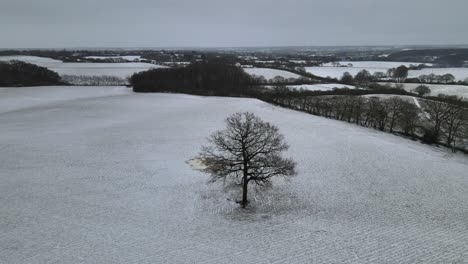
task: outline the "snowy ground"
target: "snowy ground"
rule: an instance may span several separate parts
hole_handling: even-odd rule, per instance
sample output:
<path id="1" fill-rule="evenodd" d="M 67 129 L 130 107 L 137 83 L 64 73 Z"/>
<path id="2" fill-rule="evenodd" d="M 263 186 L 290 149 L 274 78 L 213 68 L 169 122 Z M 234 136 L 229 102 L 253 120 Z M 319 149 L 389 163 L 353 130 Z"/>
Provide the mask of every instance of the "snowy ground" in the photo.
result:
<path id="1" fill-rule="evenodd" d="M 32 56 L 0 56 L 0 61 L 19 60 L 45 67 L 56 72 L 60 75 L 74 75 L 97 76 L 102 76 L 102 75 L 119 77 L 122 78 L 126 78 L 130 76 L 134 73 L 147 70 L 151 68 L 158 68 L 163 66 L 137 62 L 123 63 L 65 63 L 61 61 L 52 59 Z"/>
<path id="2" fill-rule="evenodd" d="M 338 79 L 342 77 L 343 73 L 348 72 L 354 76 L 360 71 L 364 69 L 368 70 L 372 74 L 375 72 L 382 72 L 386 73 L 388 69 L 396 68 L 402 65 L 409 67 L 411 65 L 418 65 L 421 63 L 411 62 L 394 62 L 372 61 L 340 61 L 339 63 L 343 66 L 348 66 L 348 64 L 352 64 L 352 67 L 336 67 L 332 66 L 332 63 L 327 63 L 320 67 L 306 67 L 305 70 L 317 76 L 324 77 L 329 77 Z"/>
<path id="3" fill-rule="evenodd" d="M 140 55 L 128 55 L 124 56 L 88 56 L 84 58 L 91 59 L 122 59 L 130 61 L 139 61 L 142 59 Z"/>
<path id="4" fill-rule="evenodd" d="M 319 263 L 468 263 L 468 176 L 468 160 L 465 156 L 365 128 L 276 107 L 253 99 L 204 97 L 163 94 L 132 94 L 127 88 L 111 87 L 94 87 L 95 98 L 83 87 L 47 87 L 2 89 L 0 114 L 0 263 Z M 207 176 L 191 168 L 186 162 L 195 156 L 208 135 L 215 130 L 223 127 L 223 118 L 236 111 L 250 111 L 279 126 L 291 146 L 289 153 L 298 163 L 299 174 L 291 181 L 276 180 L 272 190 L 252 197 L 255 208 L 245 213 L 223 197 L 217 186 L 207 186 Z M 16 107 L 3 104 L 9 98 L 16 102 Z M 27 99 L 28 92 L 38 100 Z"/>
<path id="5" fill-rule="evenodd" d="M 420 85 L 424 85 L 429 87 L 431 91 L 430 95 L 435 96 L 439 95 L 440 94 L 450 95 L 454 95 L 462 97 L 468 99 L 468 86 L 464 85 L 452 85 L 434 84 L 430 84 L 410 83 L 404 83 L 403 86 L 404 89 L 411 92 L 417 87 Z M 382 84 L 387 84 L 385 83 L 379 83 Z"/>
<path id="6" fill-rule="evenodd" d="M 409 67 L 413 65 L 417 66 L 423 63 L 413 62 L 404 62 L 382 61 L 339 61 L 340 65 L 347 66 L 348 64 L 352 64 L 352 67 L 361 68 L 376 68 L 387 69 L 396 68 L 402 65 L 406 65 L 404 66 Z M 322 66 L 332 66 L 332 63 L 327 63 Z M 426 62 L 426 65 L 430 66 L 433 64 L 427 64 Z"/>
<path id="7" fill-rule="evenodd" d="M 331 83 L 329 84 L 323 84 L 303 85 L 288 85 L 287 87 L 294 89 L 300 90 L 301 89 L 309 91 L 329 91 L 334 89 L 335 88 L 345 88 L 354 89 L 355 87 L 350 85 L 338 84 Z"/>
<path id="8" fill-rule="evenodd" d="M 300 75 L 288 71 L 266 68 L 244 68 L 245 72 L 251 75 L 263 76 L 264 78 L 268 80 L 272 79 L 277 76 L 280 76 L 287 79 L 292 78 L 297 79 L 301 77 Z"/>
<path id="9" fill-rule="evenodd" d="M 338 79 L 342 77 L 343 73 L 348 72 L 354 76 L 360 71 L 364 69 L 368 70 L 372 74 L 376 72 L 382 72 L 386 73 L 388 69 L 395 68 L 399 66 L 404 65 L 408 66 L 412 64 L 417 65 L 421 63 L 409 62 L 391 62 L 369 61 L 356 62 L 348 61 L 343 61 L 339 63 L 342 65 L 346 65 L 350 63 L 354 65 L 351 67 L 334 67 L 329 63 L 321 67 L 305 67 L 306 71 L 317 76 L 324 77 L 329 77 Z M 433 73 L 437 75 L 443 75 L 449 73 L 453 74 L 457 80 L 465 80 L 468 76 L 468 68 L 427 68 L 420 70 L 410 70 L 408 76 L 409 78 L 418 77 L 421 75 L 425 75 Z"/>
<path id="10" fill-rule="evenodd" d="M 383 100 L 387 100 L 394 97 L 397 97 L 403 100 L 413 104 L 419 108 L 421 108 L 421 106 L 419 102 L 417 97 L 410 96 L 404 95 L 383 94 L 367 94 L 369 95 L 364 95 L 361 97 L 372 98 L 370 97 L 375 97 L 379 98 Z"/>
<path id="11" fill-rule="evenodd" d="M 468 68 L 425 68 L 421 70 L 410 70 L 408 76 L 409 78 L 413 78 L 418 77 L 422 75 L 434 74 L 437 75 L 443 75 L 449 73 L 453 75 L 454 75 L 456 81 L 464 81 L 467 77 L 468 79 Z"/>

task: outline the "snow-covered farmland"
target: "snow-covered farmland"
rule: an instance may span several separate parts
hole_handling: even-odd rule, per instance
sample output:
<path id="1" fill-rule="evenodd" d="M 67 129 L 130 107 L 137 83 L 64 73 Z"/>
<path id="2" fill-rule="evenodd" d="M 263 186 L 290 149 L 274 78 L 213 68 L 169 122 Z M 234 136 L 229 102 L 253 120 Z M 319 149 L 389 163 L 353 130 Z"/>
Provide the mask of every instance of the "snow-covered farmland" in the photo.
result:
<path id="1" fill-rule="evenodd" d="M 102 87 L 82 86 L 78 87 L 70 86 L 47 86 L 49 87 L 21 88 L 0 88 L 0 114 L 27 109 L 33 109 L 38 107 L 42 107 L 72 100 L 96 99 L 102 97 L 127 94 L 133 93 L 131 89 L 120 86 L 110 87 Z"/>
<path id="2" fill-rule="evenodd" d="M 330 91 L 336 88 L 340 89 L 345 88 L 354 89 L 355 87 L 350 85 L 338 84 L 328 83 L 330 84 L 321 84 L 301 85 L 289 85 L 287 86 L 288 88 L 300 90 L 301 89 L 309 91 Z"/>
<path id="3" fill-rule="evenodd" d="M 84 58 L 91 59 L 96 59 L 100 60 L 107 59 L 121 59 L 131 61 L 139 61 L 142 59 L 140 55 L 127 55 L 123 56 L 88 56 Z"/>
<path id="4" fill-rule="evenodd" d="M 368 70 L 372 74 L 376 72 L 382 72 L 386 73 L 388 69 L 395 68 L 404 65 L 408 67 L 411 65 L 418 65 L 421 63 L 411 62 L 394 62 L 372 61 L 339 61 L 340 65 L 347 67 L 338 67 L 332 66 L 332 63 L 327 63 L 320 67 L 305 67 L 306 71 L 317 76 L 324 77 L 336 78 L 338 79 L 342 77 L 343 73 L 348 72 L 354 76 L 360 71 L 364 69 Z"/>
<path id="5" fill-rule="evenodd" d="M 388 134 L 348 124 L 276 107 L 254 99 L 205 97 L 164 94 L 133 94 L 128 89 L 116 87 L 92 87 L 97 96 L 90 95 L 88 87 L 33 87 L 1 90 L 0 125 L 0 263 L 272 263 L 462 263 L 468 261 L 468 228 L 466 221 L 468 214 L 468 162 L 467 157 Z M 244 212 L 224 196 L 217 186 L 207 186 L 207 176 L 191 168 L 186 162 L 195 156 L 210 133 L 224 126 L 223 119 L 235 111 L 250 111 L 279 126 L 291 146 L 289 153 L 298 163 L 299 174 L 291 181 L 275 180 L 273 189 L 264 193 L 252 193 L 254 208 Z M 10 98 L 17 104 L 4 106 Z"/>
<path id="6" fill-rule="evenodd" d="M 417 70 L 410 70 L 408 74 L 409 79 L 410 78 L 414 78 L 418 77 L 422 75 L 434 74 L 437 75 L 452 74 L 455 78 L 456 81 L 463 81 L 468 78 L 468 68 L 423 68 L 425 69 Z"/>
<path id="7" fill-rule="evenodd" d="M 453 85 L 435 84 L 431 84 L 409 83 L 402 83 L 403 87 L 406 91 L 413 92 L 414 89 L 420 85 L 424 85 L 429 87 L 431 91 L 430 95 L 433 96 L 438 96 L 439 94 L 452 95 L 459 96 L 468 99 L 468 86 L 464 85 Z M 383 84 L 387 84 L 385 83 L 380 83 Z"/>
<path id="8" fill-rule="evenodd" d="M 396 68 L 402 65 L 404 65 L 407 67 L 413 65 L 417 66 L 423 63 L 413 62 L 404 62 L 382 61 L 339 61 L 338 63 L 343 66 L 347 66 L 348 64 L 352 64 L 352 66 L 350 67 L 357 68 L 361 68 L 370 69 L 374 68 L 383 69 L 387 69 Z M 333 66 L 333 63 L 327 63 L 322 66 Z M 433 64 L 427 64 L 426 62 L 426 65 L 430 66 Z"/>
<path id="9" fill-rule="evenodd" d="M 402 65 L 408 66 L 413 65 L 418 65 L 421 63 L 411 62 L 393 62 L 371 61 L 343 61 L 339 64 L 347 66 L 350 62 L 353 67 L 333 67 L 331 63 L 326 64 L 321 67 L 305 67 L 306 71 L 317 76 L 324 77 L 336 78 L 338 79 L 342 77 L 343 73 L 348 72 L 354 76 L 360 71 L 364 69 L 368 70 L 372 74 L 376 72 L 382 72 L 386 73 L 388 69 L 395 68 Z M 457 80 L 465 80 L 468 76 L 468 68 L 425 68 L 421 70 L 410 70 L 408 76 L 409 78 L 418 77 L 421 75 L 425 75 L 433 73 L 437 75 L 443 75 L 449 73 L 453 74 Z"/>
<path id="10" fill-rule="evenodd" d="M 146 63 L 137 62 L 123 63 L 70 63 L 52 59 L 32 56 L 0 56 L 0 61 L 17 60 L 35 64 L 49 69 L 56 72 L 60 75 L 74 75 L 97 76 L 113 76 L 121 78 L 126 78 L 137 72 L 144 71 L 153 68 L 158 68 L 163 66 Z"/>
<path id="11" fill-rule="evenodd" d="M 361 97 L 369 98 L 376 97 L 383 100 L 387 100 L 395 97 L 399 98 L 407 102 L 411 103 L 415 105 L 419 108 L 421 108 L 421 106 L 417 97 L 410 96 L 404 95 L 383 94 L 367 94 L 369 95 L 364 95 Z"/>
<path id="12" fill-rule="evenodd" d="M 250 75 L 263 76 L 265 79 L 270 80 L 278 76 L 288 79 L 292 78 L 297 79 L 301 77 L 300 75 L 287 71 L 268 68 L 244 68 L 244 71 Z"/>
<path id="13" fill-rule="evenodd" d="M 350 74 L 354 76 L 360 71 L 364 69 L 365 68 L 346 67 L 336 67 L 324 66 L 318 67 L 320 66 L 315 66 L 313 67 L 305 67 L 306 71 L 314 75 L 321 77 L 327 77 L 331 78 L 340 79 L 343 75 L 345 72 L 349 72 Z M 366 68 L 372 75 L 375 72 L 386 72 L 386 69 L 376 68 Z"/>

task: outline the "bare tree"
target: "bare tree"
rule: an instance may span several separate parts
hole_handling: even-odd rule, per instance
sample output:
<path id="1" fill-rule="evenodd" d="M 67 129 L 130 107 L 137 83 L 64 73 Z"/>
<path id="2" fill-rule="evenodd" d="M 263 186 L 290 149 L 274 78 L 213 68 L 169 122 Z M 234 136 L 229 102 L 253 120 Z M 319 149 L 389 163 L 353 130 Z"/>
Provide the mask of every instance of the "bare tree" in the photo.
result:
<path id="1" fill-rule="evenodd" d="M 451 104 L 447 104 L 447 115 L 446 119 L 442 122 L 442 130 L 445 136 L 447 147 L 454 147 L 451 149 L 455 150 L 455 146 L 457 139 L 462 138 L 462 131 L 466 117 L 465 109 L 461 107 Z"/>
<path id="2" fill-rule="evenodd" d="M 348 72 L 347 72 L 343 73 L 343 74 L 341 78 L 341 82 L 348 85 L 352 85 L 354 83 L 354 79 L 352 75 Z"/>
<path id="3" fill-rule="evenodd" d="M 392 133 L 395 125 L 398 120 L 401 116 L 402 114 L 402 110 L 403 100 L 397 96 L 393 96 L 385 102 L 385 106 L 387 109 L 390 126 L 390 133 Z"/>
<path id="4" fill-rule="evenodd" d="M 383 102 L 377 97 L 371 97 L 368 102 L 366 112 L 365 123 L 364 121 L 365 126 L 370 126 L 376 128 L 377 128 L 382 131 L 386 130 L 385 129 L 386 122 L 388 117 L 388 112 Z"/>
<path id="5" fill-rule="evenodd" d="M 433 139 L 436 142 L 440 139 L 441 131 L 442 124 L 447 120 L 449 113 L 449 111 L 450 107 L 448 103 L 429 100 L 428 99 L 425 103 L 424 111 L 428 114 L 429 120 L 432 124 Z"/>
<path id="6" fill-rule="evenodd" d="M 383 79 L 387 77 L 387 74 L 383 72 L 374 72 L 372 75 L 373 79 L 377 81 Z"/>
<path id="7" fill-rule="evenodd" d="M 371 75 L 367 70 L 364 69 L 357 73 L 354 79 L 357 84 L 362 85 L 367 84 L 370 80 L 372 76 Z"/>
<path id="8" fill-rule="evenodd" d="M 263 121 L 252 113 L 246 112 L 244 113 L 236 113 L 230 116 L 226 120 L 226 129 L 213 133 L 209 139 L 210 145 L 202 148 L 199 158 L 207 168 L 203 170 L 211 175 L 210 182 L 221 180 L 237 186 L 242 186 L 242 199 L 240 203 L 243 209 L 247 206 L 248 202 L 247 195 L 249 182 L 262 186 L 265 186 L 270 183 L 272 177 L 281 175 L 286 176 L 291 176 L 296 174 L 295 169 L 295 162 L 290 159 L 286 159 L 281 156 L 282 152 L 287 150 L 289 147 L 285 142 L 277 127 L 267 122 Z"/>
<path id="9" fill-rule="evenodd" d="M 400 127 L 405 135 L 412 135 L 414 134 L 420 120 L 419 117 L 419 111 L 416 105 L 413 104 L 405 101 L 402 101 L 401 106 L 401 113 L 400 117 L 398 121 Z"/>
<path id="10" fill-rule="evenodd" d="M 442 80 L 445 84 L 454 82 L 455 80 L 455 76 L 451 74 L 445 74 L 441 76 L 441 82 Z"/>
<path id="11" fill-rule="evenodd" d="M 408 68 L 406 66 L 402 65 L 398 67 L 397 67 L 393 73 L 393 76 L 398 83 L 400 83 L 404 81 L 407 78 L 408 74 Z"/>

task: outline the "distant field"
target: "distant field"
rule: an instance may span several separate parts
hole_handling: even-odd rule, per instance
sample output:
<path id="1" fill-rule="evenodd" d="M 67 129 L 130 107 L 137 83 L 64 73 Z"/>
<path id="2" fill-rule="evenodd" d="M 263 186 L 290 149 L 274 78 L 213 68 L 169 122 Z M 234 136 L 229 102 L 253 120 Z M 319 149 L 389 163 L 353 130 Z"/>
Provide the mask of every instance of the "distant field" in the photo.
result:
<path id="1" fill-rule="evenodd" d="M 249 74 L 252 75 L 262 76 L 266 79 L 268 80 L 272 79 L 277 76 L 280 76 L 287 79 L 292 78 L 297 79 L 301 77 L 300 75 L 288 71 L 266 68 L 245 68 L 244 71 Z"/>
<path id="2" fill-rule="evenodd" d="M 417 106 L 417 107 L 421 107 L 419 103 L 419 101 L 417 97 L 410 96 L 404 95 L 383 94 L 369 94 L 367 95 L 363 95 L 362 97 L 368 98 L 375 97 L 386 100 L 394 97 L 397 97 L 403 100 L 411 103 Z"/>
<path id="3" fill-rule="evenodd" d="M 135 62 L 125 63 L 65 63 L 61 61 L 52 59 L 32 56 L 0 56 L 0 61 L 17 60 L 23 61 L 45 67 L 56 72 L 60 75 L 74 75 L 97 76 L 105 75 L 118 77 L 122 78 L 126 78 L 137 72 L 139 72 L 154 68 L 165 67 L 163 66 L 146 63 Z"/>
<path id="4" fill-rule="evenodd" d="M 413 65 L 418 65 L 421 63 L 409 62 L 392 62 L 370 61 L 353 62 L 351 61 L 343 61 L 339 63 L 342 65 L 354 64 L 352 67 L 333 67 L 330 62 L 321 67 L 306 67 L 306 71 L 317 76 L 324 77 L 336 78 L 338 79 L 342 77 L 343 73 L 348 72 L 354 76 L 360 71 L 364 69 L 368 70 L 372 74 L 376 72 L 383 72 L 385 73 L 388 69 L 395 68 L 402 65 L 408 66 L 412 64 Z M 454 75 L 457 81 L 460 80 L 465 80 L 465 78 L 468 78 L 468 68 L 427 68 L 420 70 L 409 70 L 409 77 L 418 77 L 422 75 L 433 73 L 439 75 L 450 73 Z"/>
<path id="5" fill-rule="evenodd" d="M 454 85 L 432 84 L 423 84 L 424 85 L 429 87 L 431 91 L 430 95 L 435 96 L 439 95 L 440 94 L 451 95 L 460 96 L 466 98 L 468 98 L 468 86 L 462 85 Z M 411 92 L 417 87 L 421 84 L 417 83 L 403 83 L 403 88 L 407 91 Z M 379 83 L 382 84 L 389 84 L 387 83 Z"/>
<path id="6" fill-rule="evenodd" d="M 335 88 L 346 88 L 353 89 L 356 87 L 349 85 L 339 84 L 335 84 L 332 83 L 328 84 L 322 84 L 302 85 L 289 85 L 286 87 L 299 90 L 301 89 L 309 91 L 329 91 L 334 89 Z"/>
<path id="7" fill-rule="evenodd" d="M 414 77 L 418 77 L 421 75 L 435 74 L 436 75 L 443 75 L 449 73 L 453 75 L 454 75 L 456 81 L 464 81 L 467 77 L 468 79 L 468 68 L 425 68 L 421 70 L 410 70 L 408 76 L 408 77 L 412 78 Z"/>
<path id="8" fill-rule="evenodd" d="M 339 61 L 340 65 L 344 65 L 345 66 L 349 64 L 352 64 L 354 68 L 374 68 L 385 69 L 396 68 L 402 65 L 404 65 L 408 67 L 412 65 L 419 65 L 423 63 L 413 62 L 404 62 L 382 61 Z M 322 66 L 333 66 L 332 63 L 327 63 Z M 431 66 L 432 64 L 425 63 L 427 64 L 425 65 Z"/>
<path id="9" fill-rule="evenodd" d="M 142 59 L 141 56 L 137 55 L 128 55 L 124 56 L 88 56 L 84 58 L 91 59 L 122 59 L 130 61 L 134 61 L 137 60 L 137 61 Z"/>

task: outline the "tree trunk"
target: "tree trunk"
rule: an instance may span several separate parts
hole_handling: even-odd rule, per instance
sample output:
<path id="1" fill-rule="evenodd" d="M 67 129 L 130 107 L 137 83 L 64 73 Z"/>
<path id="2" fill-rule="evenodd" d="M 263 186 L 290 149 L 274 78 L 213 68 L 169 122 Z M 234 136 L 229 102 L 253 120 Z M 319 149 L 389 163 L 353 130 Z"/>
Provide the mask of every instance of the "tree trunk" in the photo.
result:
<path id="1" fill-rule="evenodd" d="M 243 184 L 242 196 L 242 200 L 241 204 L 242 208 L 246 208 L 246 207 L 248 203 L 247 196 L 248 186 L 248 182 L 246 177 L 244 177 Z"/>

